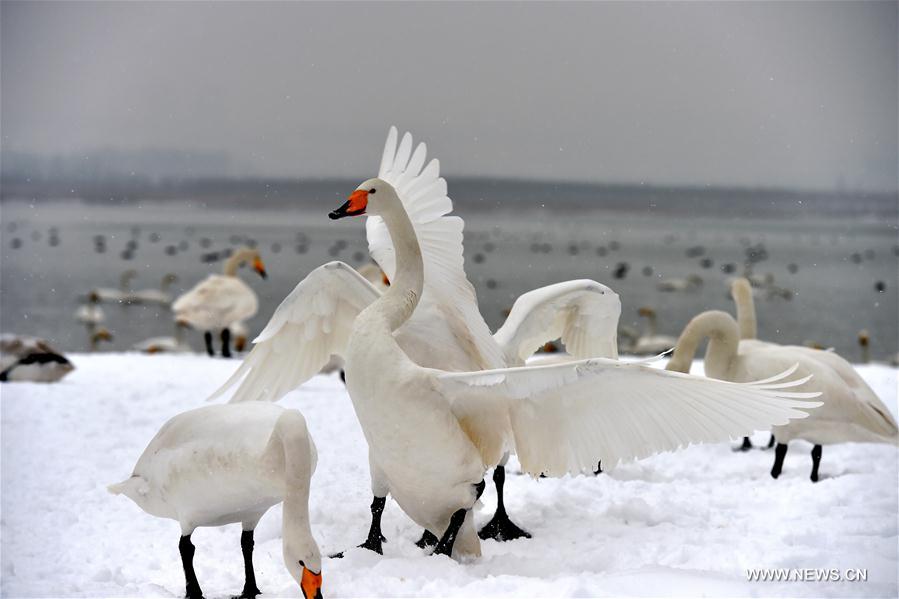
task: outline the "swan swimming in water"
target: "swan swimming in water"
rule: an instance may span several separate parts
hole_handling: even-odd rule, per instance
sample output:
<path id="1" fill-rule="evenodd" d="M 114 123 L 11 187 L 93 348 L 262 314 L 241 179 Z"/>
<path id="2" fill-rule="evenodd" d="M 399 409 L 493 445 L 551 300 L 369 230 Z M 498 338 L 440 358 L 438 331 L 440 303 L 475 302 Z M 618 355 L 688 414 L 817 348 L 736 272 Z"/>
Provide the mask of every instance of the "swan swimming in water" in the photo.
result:
<path id="1" fill-rule="evenodd" d="M 421 242 L 395 187 L 381 178 L 366 180 L 341 207 L 331 213 L 332 218 L 371 214 L 381 216 L 393 243 L 395 271 L 389 291 L 379 296 L 367 281 L 343 263 L 331 262 L 315 270 L 287 297 L 258 338 L 255 348 L 224 388 L 245 377 L 234 399 L 275 399 L 315 373 L 331 354 L 345 355 L 347 388 L 367 441 L 371 464 L 389 484 L 389 491 L 406 514 L 426 529 L 442 533 L 434 553 L 452 555 L 481 553 L 470 510 L 484 488 L 484 470 L 500 462 L 507 447 L 514 446 L 523 470 L 534 475 L 592 472 L 600 458 L 608 466 L 697 442 L 722 441 L 751 430 L 807 416 L 800 408 L 816 407 L 816 402 L 799 401 L 818 395 L 782 390 L 807 381 L 780 382 L 789 370 L 766 381 L 740 385 L 599 358 L 548 366 L 530 366 L 459 372 L 421 366 L 411 359 L 399 341 L 399 333 L 424 300 L 424 258 L 434 240 L 422 236 Z M 322 307 L 338 318 L 321 319 Z"/>
<path id="2" fill-rule="evenodd" d="M 197 527 L 242 523 L 243 530 L 240 543 L 244 560 L 245 584 L 239 598 L 252 599 L 259 595 L 252 560 L 255 527 L 268 508 L 283 502 L 283 557 L 287 569 L 300 586 L 305 599 L 321 599 L 321 556 L 310 526 L 308 508 L 310 482 L 317 460 L 316 449 L 302 414 L 267 403 L 251 403 L 208 406 L 181 413 L 165 423 L 143 452 L 128 479 L 108 487 L 112 494 L 124 494 L 150 515 L 177 520 L 181 528 L 179 548 L 186 579 L 186 598 L 202 599 L 202 591 L 193 568 L 194 547 L 190 537 Z"/>

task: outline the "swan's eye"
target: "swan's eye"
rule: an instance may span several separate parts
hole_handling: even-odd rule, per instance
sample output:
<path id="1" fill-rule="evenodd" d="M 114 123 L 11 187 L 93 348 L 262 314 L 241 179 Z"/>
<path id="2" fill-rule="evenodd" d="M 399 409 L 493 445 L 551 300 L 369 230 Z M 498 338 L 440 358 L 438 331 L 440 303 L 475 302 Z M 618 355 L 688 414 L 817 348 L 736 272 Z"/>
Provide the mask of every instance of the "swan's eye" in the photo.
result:
<path id="1" fill-rule="evenodd" d="M 376 189 L 374 188 L 372 188 L 369 190 L 369 194 L 374 194 L 376 193 Z"/>

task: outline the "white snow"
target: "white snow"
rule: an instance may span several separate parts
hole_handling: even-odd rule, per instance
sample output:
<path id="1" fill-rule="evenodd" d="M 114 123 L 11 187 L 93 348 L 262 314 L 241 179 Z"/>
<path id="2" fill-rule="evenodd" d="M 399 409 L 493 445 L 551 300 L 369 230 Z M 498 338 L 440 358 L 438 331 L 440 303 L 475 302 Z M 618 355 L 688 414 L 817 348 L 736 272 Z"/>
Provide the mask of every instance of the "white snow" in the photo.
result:
<path id="1" fill-rule="evenodd" d="M 615 596 L 897 596 L 897 449 L 880 445 L 825 446 L 819 484 L 809 482 L 809 444 L 793 443 L 780 480 L 770 479 L 772 451 L 733 452 L 727 444 L 699 446 L 626 465 L 599 476 L 536 480 L 519 475 L 513 459 L 507 479 L 507 506 L 514 520 L 534 534 L 532 539 L 505 543 L 483 542 L 483 556 L 466 564 L 427 555 L 412 544 L 422 532 L 390 501 L 384 515 L 385 556 L 351 548 L 343 560 L 323 559 L 324 596 Z M 108 495 L 105 485 L 127 478 L 136 459 L 162 423 L 176 413 L 197 406 L 237 366 L 237 362 L 192 355 L 101 354 L 72 356 L 78 369 L 58 385 L 11 383 L 0 386 L 2 413 L 2 595 L 8 597 L 184 596 L 184 581 L 177 549 L 178 523 L 147 516 L 125 497 Z M 324 555 L 361 543 L 368 528 L 370 496 L 366 446 L 342 383 L 334 376 L 317 376 L 282 402 L 305 413 L 321 454 L 310 501 L 313 529 Z M 243 584 L 238 525 L 195 532 L 196 570 L 207 599 L 231 597 Z M 255 564 L 263 597 L 301 597 L 300 590 L 285 570 L 281 557 L 279 508 L 271 510 L 257 528 Z M 748 582 L 745 569 L 760 568 L 867 568 L 868 582 Z M 897 370 L 868 364 L 858 369 L 896 413 Z M 496 496 L 490 479 L 476 518 L 481 525 L 492 515 Z M 769 437 L 760 431 L 753 440 L 763 445 Z"/>

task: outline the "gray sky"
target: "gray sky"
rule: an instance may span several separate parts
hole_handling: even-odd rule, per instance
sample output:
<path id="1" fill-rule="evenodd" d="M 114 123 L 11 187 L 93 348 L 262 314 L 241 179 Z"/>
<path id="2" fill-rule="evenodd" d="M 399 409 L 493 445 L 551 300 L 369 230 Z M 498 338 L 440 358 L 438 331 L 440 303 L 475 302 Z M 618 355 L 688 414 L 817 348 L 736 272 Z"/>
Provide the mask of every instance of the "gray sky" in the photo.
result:
<path id="1" fill-rule="evenodd" d="M 580 3 L 576 4 L 258 3 L 16 3 L 2 2 L 2 132 L 4 149 L 43 153 L 69 153 L 104 147 L 131 149 L 154 147 L 227 152 L 236 166 L 233 174 L 367 177 L 375 172 L 387 126 L 395 124 L 427 142 L 447 174 L 485 175 L 626 182 L 783 186 L 832 189 L 840 178 L 851 188 L 897 189 L 897 3 Z"/>

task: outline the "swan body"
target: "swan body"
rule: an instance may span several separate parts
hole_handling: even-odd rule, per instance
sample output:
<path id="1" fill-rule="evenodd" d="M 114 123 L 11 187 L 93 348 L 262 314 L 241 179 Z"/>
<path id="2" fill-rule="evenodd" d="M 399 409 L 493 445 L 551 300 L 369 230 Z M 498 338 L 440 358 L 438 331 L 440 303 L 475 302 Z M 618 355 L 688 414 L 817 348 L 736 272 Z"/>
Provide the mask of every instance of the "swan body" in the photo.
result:
<path id="1" fill-rule="evenodd" d="M 197 527 L 242 523 L 244 531 L 252 531 L 265 512 L 274 505 L 284 502 L 283 547 L 285 563 L 308 599 L 314 599 L 318 587 L 310 593 L 306 589 L 317 576 L 320 587 L 321 557 L 309 525 L 308 510 L 309 484 L 317 462 L 315 446 L 300 413 L 271 404 L 253 403 L 207 406 L 179 414 L 164 424 L 137 461 L 130 478 L 109 487 L 111 493 L 125 495 L 150 515 L 176 520 L 181 525 L 182 545 Z M 201 596 L 191 563 L 185 560 L 188 597 Z M 250 590 L 257 593 L 254 576 Z"/>
<path id="2" fill-rule="evenodd" d="M 258 309 L 258 300 L 255 292 L 235 274 L 239 266 L 250 261 L 254 270 L 262 277 L 266 278 L 266 271 L 257 250 L 249 248 L 240 248 L 225 262 L 223 274 L 211 274 L 177 299 L 172 305 L 176 322 L 184 324 L 205 332 L 207 351 L 212 356 L 212 331 L 221 331 L 222 339 L 222 355 L 230 358 L 230 340 L 231 332 L 228 326 L 235 322 L 247 320 L 255 315 Z"/>
<path id="3" fill-rule="evenodd" d="M 132 346 L 133 350 L 149 354 L 164 353 L 187 353 L 192 351 L 191 347 L 183 338 L 183 325 L 176 323 L 174 336 L 161 336 L 146 339 Z"/>
<path id="4" fill-rule="evenodd" d="M 424 286 L 433 240 L 417 231 L 396 189 L 392 184 L 380 178 L 365 181 L 343 206 L 331 213 L 332 218 L 370 213 L 381 218 L 392 240 L 393 264 L 386 270 L 392 286 L 380 297 L 368 281 L 343 263 L 330 263 L 312 272 L 284 301 L 258 338 L 252 352 L 222 390 L 245 377 L 233 399 L 276 399 L 316 372 L 332 354 L 345 355 L 347 388 L 369 446 L 372 465 L 408 516 L 428 530 L 444 531 L 435 552 L 479 554 L 479 544 L 471 520 L 471 509 L 482 488 L 484 469 L 500 462 L 509 446 L 515 448 L 525 472 L 555 476 L 593 470 L 600 459 L 612 466 L 621 460 L 637 458 L 698 441 L 723 440 L 767 423 L 780 424 L 806 414 L 797 408 L 818 405 L 797 400 L 814 396 L 780 390 L 795 383 L 764 382 L 754 385 L 737 385 L 600 358 L 549 366 L 501 368 L 462 372 L 423 366 L 407 354 L 400 337 L 432 289 Z M 413 178 L 423 166 L 423 156 L 411 166 Z"/>
<path id="5" fill-rule="evenodd" d="M 105 313 L 101 307 L 96 303 L 89 303 L 79 306 L 75 313 L 75 318 L 77 322 L 90 326 L 102 324 L 106 320 Z"/>
<path id="6" fill-rule="evenodd" d="M 41 382 L 48 383 L 58 381 L 74 370 L 74 365 L 61 353 L 56 350 L 45 340 L 33 337 L 4 334 L 0 336 L 0 382 Z"/>

